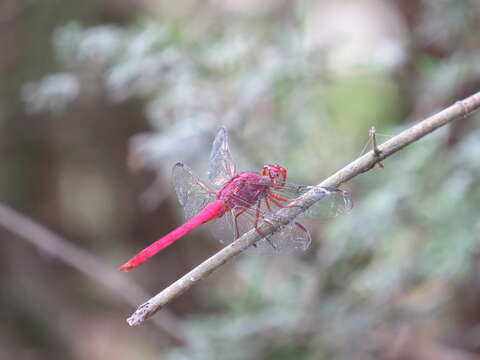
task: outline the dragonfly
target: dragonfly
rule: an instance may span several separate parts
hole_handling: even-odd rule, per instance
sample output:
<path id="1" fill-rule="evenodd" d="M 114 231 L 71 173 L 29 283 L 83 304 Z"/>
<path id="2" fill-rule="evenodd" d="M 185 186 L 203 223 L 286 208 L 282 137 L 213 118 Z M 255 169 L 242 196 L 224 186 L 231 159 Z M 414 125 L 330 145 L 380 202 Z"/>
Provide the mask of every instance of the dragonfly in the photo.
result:
<path id="1" fill-rule="evenodd" d="M 349 193 L 338 188 L 300 185 L 287 182 L 287 170 L 278 164 L 265 164 L 260 172 L 237 172 L 228 143 L 228 134 L 226 128 L 222 126 L 216 134 L 211 151 L 208 171 L 210 184 L 203 182 L 189 167 L 182 163 L 178 163 L 173 167 L 172 176 L 176 193 L 185 213 L 186 222 L 145 248 L 120 267 L 120 271 L 128 271 L 138 266 L 188 233 L 206 223 L 210 223 L 213 236 L 226 245 L 254 228 L 262 238 L 252 245 L 254 248 L 277 252 L 293 252 L 306 250 L 311 242 L 311 237 L 307 229 L 297 220 L 283 221 L 281 226 L 272 234 L 264 235 L 259 228 L 260 222 L 276 220 L 274 214 L 281 209 L 299 206 L 299 201 L 307 194 L 315 194 L 315 202 L 308 207 L 303 208 L 298 218 L 317 219 L 331 218 L 348 212 L 354 206 Z"/>

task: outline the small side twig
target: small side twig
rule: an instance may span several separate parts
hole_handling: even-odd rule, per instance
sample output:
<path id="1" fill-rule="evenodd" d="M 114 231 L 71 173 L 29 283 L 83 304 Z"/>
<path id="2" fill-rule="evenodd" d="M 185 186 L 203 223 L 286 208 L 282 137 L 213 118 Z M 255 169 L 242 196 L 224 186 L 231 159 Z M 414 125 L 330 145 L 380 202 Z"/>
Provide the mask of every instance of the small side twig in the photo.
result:
<path id="1" fill-rule="evenodd" d="M 369 132 L 369 134 L 372 140 L 372 144 L 374 155 L 378 158 L 381 154 L 380 150 L 378 149 L 376 137 L 376 128 L 372 126 Z"/>
<path id="2" fill-rule="evenodd" d="M 369 133 L 372 143 L 373 152 L 374 154 L 377 158 L 381 156 L 381 151 L 378 149 L 376 135 L 376 128 L 373 126 L 372 126 L 369 132 Z M 377 163 L 380 168 L 384 168 L 384 164 L 381 162 L 379 162 Z"/>
<path id="3" fill-rule="evenodd" d="M 410 144 L 441 127 L 459 118 L 467 116 L 480 107 L 480 91 L 473 95 L 447 108 L 409 128 L 377 147 L 377 151 L 373 150 L 352 162 L 322 182 L 318 185 L 324 187 L 337 187 L 358 175 L 371 169 L 378 163 Z M 186 291 L 199 281 L 259 240 L 261 239 L 257 230 L 253 229 L 209 258 L 165 289 L 140 306 L 127 321 L 131 326 L 139 325 L 158 311 L 165 305 Z M 321 198 L 315 191 L 302 196 L 302 206 L 289 208 L 288 217 L 290 221 L 314 203 Z M 260 232 L 265 235 L 271 234 L 280 227 L 280 223 L 272 224 L 265 222 L 259 226 Z M 279 218 L 285 218 L 287 209 L 282 209 L 278 212 Z"/>

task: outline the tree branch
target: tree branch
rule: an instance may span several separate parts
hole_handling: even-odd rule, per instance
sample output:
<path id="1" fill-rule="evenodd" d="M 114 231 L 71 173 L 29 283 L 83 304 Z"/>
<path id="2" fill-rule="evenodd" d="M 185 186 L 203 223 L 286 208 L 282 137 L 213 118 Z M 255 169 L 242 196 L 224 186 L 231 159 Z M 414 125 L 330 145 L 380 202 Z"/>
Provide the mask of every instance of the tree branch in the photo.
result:
<path id="1" fill-rule="evenodd" d="M 336 187 L 358 175 L 371 169 L 378 163 L 406 146 L 439 128 L 459 118 L 469 115 L 480 107 L 480 91 L 473 95 L 458 102 L 432 116 L 409 128 L 379 146 L 377 154 L 371 151 L 352 162 L 322 182 L 317 186 L 328 187 Z M 256 242 L 261 238 L 258 231 L 253 229 L 212 256 L 139 307 L 127 321 L 131 326 L 139 325 L 158 311 L 165 305 L 186 291 L 196 283 Z M 321 199 L 322 195 L 312 191 L 301 197 L 301 207 L 294 207 L 286 209 L 282 209 L 275 214 L 276 219 L 284 219 L 284 221 L 263 222 L 259 227 L 261 234 L 270 235 L 285 223 L 290 221 L 311 205 Z"/>

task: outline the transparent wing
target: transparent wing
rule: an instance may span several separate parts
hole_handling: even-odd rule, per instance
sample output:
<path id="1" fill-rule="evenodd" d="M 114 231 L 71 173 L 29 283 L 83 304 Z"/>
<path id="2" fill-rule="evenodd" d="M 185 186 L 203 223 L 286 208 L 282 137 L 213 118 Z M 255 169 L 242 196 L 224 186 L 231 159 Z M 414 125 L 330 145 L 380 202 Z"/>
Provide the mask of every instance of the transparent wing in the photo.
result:
<path id="1" fill-rule="evenodd" d="M 310 235 L 303 225 L 296 221 L 293 221 L 280 227 L 272 234 L 266 236 L 257 242 L 252 248 L 252 250 L 264 253 L 288 253 L 303 252 L 310 246 L 311 240 Z M 238 218 L 239 225 L 242 230 L 248 231 L 254 227 L 253 224 L 257 215 L 256 210 L 250 209 L 241 214 Z M 270 215 L 264 201 L 262 201 L 259 223 L 260 223 L 264 220 L 269 221 Z"/>
<path id="2" fill-rule="evenodd" d="M 266 218 L 268 222 L 270 212 L 263 198 L 257 212 L 257 206 L 249 208 L 237 206 L 222 217 L 211 222 L 210 227 L 213 234 L 216 239 L 225 244 L 230 243 L 255 227 L 255 222 L 258 216 L 258 224 L 262 223 Z M 255 251 L 270 253 L 290 253 L 304 251 L 309 247 L 311 240 L 309 233 L 300 223 L 293 221 L 288 224 L 281 226 L 276 232 L 265 237 L 257 242 L 252 248 Z"/>
<path id="3" fill-rule="evenodd" d="M 349 193 L 341 189 L 330 187 L 308 186 L 293 184 L 286 184 L 282 189 L 276 189 L 272 191 L 276 197 L 271 202 L 281 207 L 290 206 L 294 206 L 299 202 L 293 201 L 298 198 L 302 199 L 307 194 L 312 195 L 310 200 L 305 205 L 305 211 L 299 217 L 315 219 L 326 219 L 331 218 L 348 213 L 353 208 L 353 203 Z"/>
<path id="4" fill-rule="evenodd" d="M 220 186 L 226 183 L 229 179 L 233 177 L 235 173 L 235 166 L 228 144 L 228 136 L 226 128 L 222 127 L 217 133 L 212 146 L 209 163 L 209 168 L 208 172 L 210 181 L 216 186 Z"/>
<path id="5" fill-rule="evenodd" d="M 189 167 L 181 163 L 177 163 L 173 168 L 172 173 L 172 177 L 175 189 L 180 203 L 184 209 L 185 216 L 187 220 L 193 217 L 209 203 L 214 199 L 214 192 L 205 185 L 193 172 Z"/>
<path id="6" fill-rule="evenodd" d="M 208 225 L 214 237 L 223 244 L 229 244 L 250 230 L 254 227 L 254 220 L 255 218 L 253 210 L 240 206 L 238 206 L 227 212 L 220 218 L 215 219 Z M 235 214 L 241 214 L 238 216 Z"/>
<path id="7" fill-rule="evenodd" d="M 223 216 L 214 220 L 207 224 L 207 226 L 211 232 L 214 237 L 223 244 L 229 244 L 235 240 L 234 223 L 234 218 L 233 211 L 231 210 L 226 212 Z"/>
<path id="8" fill-rule="evenodd" d="M 294 221 L 286 225 L 282 226 L 275 232 L 267 237 L 262 239 L 257 243 L 260 250 L 264 250 L 268 252 L 293 253 L 298 252 L 302 252 L 308 249 L 311 243 L 311 238 L 309 233 L 298 221 Z"/>

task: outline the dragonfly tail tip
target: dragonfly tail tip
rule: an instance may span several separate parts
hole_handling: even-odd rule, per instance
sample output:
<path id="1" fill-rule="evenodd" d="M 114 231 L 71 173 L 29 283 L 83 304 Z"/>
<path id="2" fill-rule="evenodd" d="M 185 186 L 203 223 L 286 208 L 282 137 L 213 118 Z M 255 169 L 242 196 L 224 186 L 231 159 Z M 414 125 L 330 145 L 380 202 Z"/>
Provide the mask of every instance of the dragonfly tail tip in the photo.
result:
<path id="1" fill-rule="evenodd" d="M 130 262 L 132 261 L 129 261 L 120 267 L 119 268 L 120 271 L 128 271 L 134 268 L 135 267 L 137 266 L 135 265 L 134 265 Z"/>

